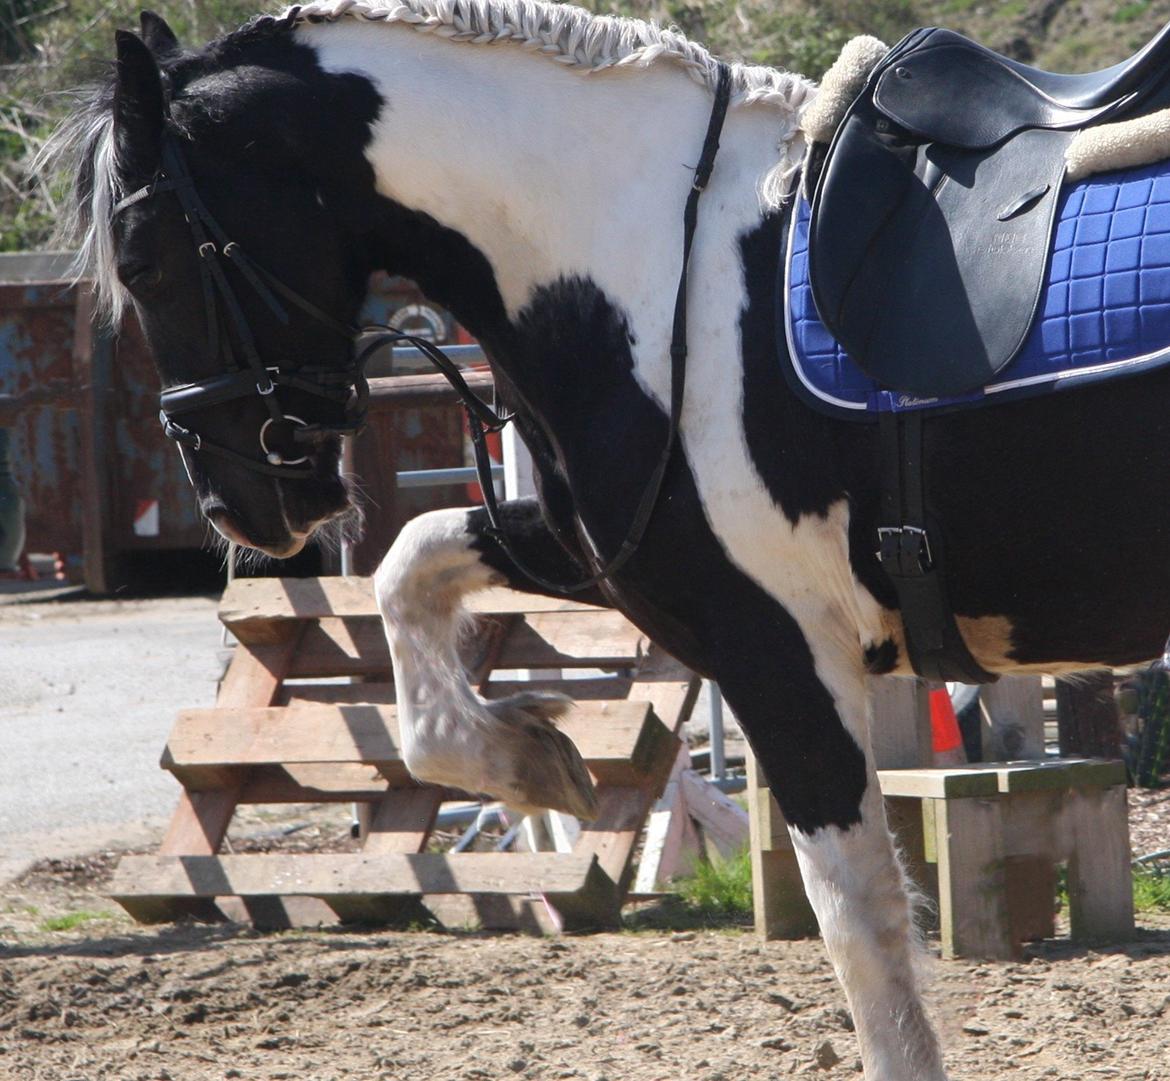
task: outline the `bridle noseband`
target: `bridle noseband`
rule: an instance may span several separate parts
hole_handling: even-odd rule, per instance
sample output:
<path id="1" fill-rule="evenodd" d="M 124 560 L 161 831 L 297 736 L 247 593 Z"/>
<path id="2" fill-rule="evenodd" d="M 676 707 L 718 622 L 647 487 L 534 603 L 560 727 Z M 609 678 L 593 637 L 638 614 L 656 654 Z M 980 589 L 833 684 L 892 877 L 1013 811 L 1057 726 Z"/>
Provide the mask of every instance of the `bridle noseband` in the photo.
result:
<path id="1" fill-rule="evenodd" d="M 541 588 L 563 593 L 582 592 L 613 576 L 637 550 L 658 502 L 679 432 L 685 390 L 688 270 L 699 200 L 711 174 L 730 97 L 731 71 L 720 62 L 714 102 L 700 158 L 684 211 L 683 258 L 675 304 L 670 351 L 671 383 L 667 439 L 618 551 L 608 562 L 593 554 L 602 569 L 570 585 L 545 579 L 518 557 L 504 530 L 492 479 L 486 434 L 501 430 L 513 417 L 499 413 L 471 391 L 455 363 L 430 341 L 382 325 L 362 326 L 337 321 L 249 257 L 237 242 L 232 241 L 199 197 L 176 137 L 168 131 L 163 139 L 161 172 L 152 182 L 121 199 L 113 209 L 114 216 L 157 193 L 173 192 L 179 201 L 197 253 L 207 322 L 209 357 L 224 355 L 228 371 L 162 391 L 160 417 L 166 435 L 184 447 L 220 456 L 256 472 L 285 479 L 305 479 L 315 475 L 308 454 L 292 457 L 275 448 L 309 442 L 321 434 L 356 434 L 364 425 L 370 394 L 364 368 L 371 354 L 388 342 L 408 343 L 421 351 L 452 384 L 466 412 L 488 527 L 484 532 L 498 542 L 519 570 Z M 224 268 L 227 260 L 284 326 L 290 321 L 282 299 L 352 343 L 365 332 L 371 335 L 351 365 L 341 370 L 310 364 L 291 371 L 262 361 L 251 328 Z M 269 414 L 257 433 L 261 457 L 255 458 L 208 440 L 173 419 L 179 415 L 245 397 L 258 393 Z M 277 387 L 290 387 L 344 407 L 345 421 L 333 424 L 311 423 L 283 411 L 276 394 Z M 229 325 L 220 330 L 219 305 L 227 311 Z M 232 342 L 244 356 L 241 366 Z"/>

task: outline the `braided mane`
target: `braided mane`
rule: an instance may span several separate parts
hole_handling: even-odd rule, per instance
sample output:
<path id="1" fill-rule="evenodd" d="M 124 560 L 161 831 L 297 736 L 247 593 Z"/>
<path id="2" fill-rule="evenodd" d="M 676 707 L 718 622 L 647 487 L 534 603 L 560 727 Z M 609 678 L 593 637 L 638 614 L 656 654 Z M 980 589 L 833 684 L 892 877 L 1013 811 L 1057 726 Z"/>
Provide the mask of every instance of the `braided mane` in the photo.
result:
<path id="1" fill-rule="evenodd" d="M 696 81 L 713 91 L 718 77 L 718 60 L 705 48 L 675 31 L 633 18 L 594 14 L 577 6 L 540 0 L 395 0 L 376 4 L 359 0 L 328 0 L 289 7 L 280 19 L 280 24 L 294 26 L 308 22 L 330 22 L 346 18 L 370 22 L 402 23 L 416 30 L 457 41 L 489 45 L 508 42 L 543 55 L 560 64 L 593 73 L 621 67 L 644 66 L 663 59 L 678 64 Z M 812 96 L 816 85 L 803 77 L 764 66 L 732 63 L 732 105 L 766 103 L 782 107 L 796 117 Z"/>

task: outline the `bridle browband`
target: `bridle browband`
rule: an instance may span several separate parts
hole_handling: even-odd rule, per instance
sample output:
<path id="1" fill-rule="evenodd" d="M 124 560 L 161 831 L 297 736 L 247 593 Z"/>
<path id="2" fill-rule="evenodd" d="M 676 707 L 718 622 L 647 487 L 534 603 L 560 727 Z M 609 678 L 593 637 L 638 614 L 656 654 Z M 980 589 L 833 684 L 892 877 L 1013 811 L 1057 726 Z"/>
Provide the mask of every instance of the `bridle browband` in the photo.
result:
<path id="1" fill-rule="evenodd" d="M 672 323 L 670 407 L 666 442 L 640 499 L 627 534 L 615 555 L 591 576 L 568 585 L 551 581 L 532 570 L 518 557 L 505 532 L 495 493 L 486 436 L 505 427 L 513 416 L 498 412 L 470 389 L 455 363 L 430 341 L 381 325 L 346 324 L 333 318 L 253 260 L 227 234 L 200 199 L 175 135 L 167 131 L 162 144 L 162 170 L 153 181 L 115 203 L 113 215 L 157 194 L 173 191 L 180 204 L 197 250 L 211 358 L 223 354 L 228 371 L 165 390 L 160 394 L 160 418 L 166 435 L 184 448 L 213 454 L 260 473 L 284 479 L 305 479 L 315 475 L 308 454 L 290 458 L 274 447 L 308 443 L 320 434 L 356 434 L 364 426 L 370 391 L 363 368 L 371 355 L 386 343 L 406 343 L 420 350 L 448 380 L 460 399 L 468 419 L 478 479 L 489 524 L 484 532 L 498 543 L 521 572 L 541 588 L 563 593 L 581 592 L 613 576 L 637 550 L 656 507 L 679 431 L 685 389 L 688 270 L 700 196 L 709 182 L 730 97 L 731 69 L 720 61 L 714 101 L 701 155 L 684 210 L 683 258 Z M 240 302 L 224 269 L 226 259 L 284 326 L 290 317 L 282 300 L 302 310 L 314 320 L 353 343 L 363 334 L 371 335 L 349 367 L 340 370 L 309 364 L 291 371 L 263 362 Z M 270 414 L 257 434 L 262 458 L 254 458 L 208 440 L 173 419 L 178 415 L 224 403 L 257 393 Z M 311 423 L 283 411 L 276 395 L 277 387 L 291 387 L 345 408 L 344 423 Z M 221 328 L 219 305 L 227 311 L 228 325 Z M 233 344 L 242 353 L 244 364 L 239 363 Z"/>

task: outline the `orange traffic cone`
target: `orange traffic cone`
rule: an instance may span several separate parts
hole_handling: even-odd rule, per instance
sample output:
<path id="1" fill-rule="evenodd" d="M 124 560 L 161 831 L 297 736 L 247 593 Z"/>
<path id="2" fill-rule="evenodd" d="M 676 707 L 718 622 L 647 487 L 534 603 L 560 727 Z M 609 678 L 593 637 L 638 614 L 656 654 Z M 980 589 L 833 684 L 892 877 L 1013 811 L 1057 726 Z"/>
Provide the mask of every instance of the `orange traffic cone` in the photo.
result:
<path id="1" fill-rule="evenodd" d="M 932 748 L 935 767 L 955 766 L 967 764 L 967 759 L 956 715 L 948 692 L 944 687 L 929 691 L 930 715 L 932 734 Z"/>

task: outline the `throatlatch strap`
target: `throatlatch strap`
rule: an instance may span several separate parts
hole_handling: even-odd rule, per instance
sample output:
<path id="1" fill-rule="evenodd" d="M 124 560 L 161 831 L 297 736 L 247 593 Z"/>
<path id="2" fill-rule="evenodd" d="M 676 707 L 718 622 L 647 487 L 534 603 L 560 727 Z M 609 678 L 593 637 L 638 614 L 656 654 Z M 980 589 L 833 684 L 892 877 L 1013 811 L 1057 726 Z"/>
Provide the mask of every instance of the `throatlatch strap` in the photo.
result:
<path id="1" fill-rule="evenodd" d="M 908 414 L 882 413 L 879 423 L 882 470 L 881 524 L 878 530 L 878 559 L 897 591 L 910 663 L 917 674 L 931 680 L 977 684 L 995 682 L 998 676 L 983 669 L 971 654 L 960 633 L 946 591 L 941 533 L 928 524 L 922 415 L 914 412 Z"/>

